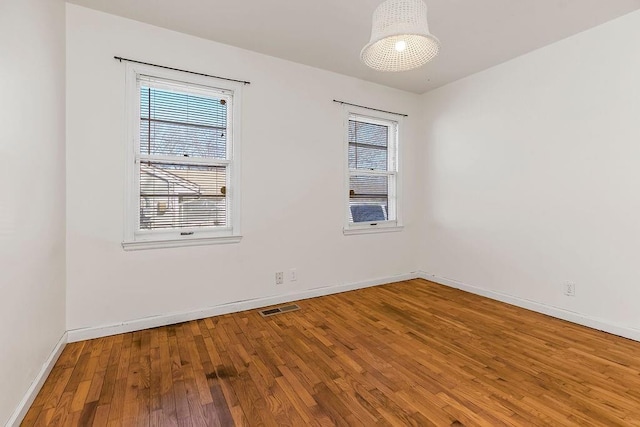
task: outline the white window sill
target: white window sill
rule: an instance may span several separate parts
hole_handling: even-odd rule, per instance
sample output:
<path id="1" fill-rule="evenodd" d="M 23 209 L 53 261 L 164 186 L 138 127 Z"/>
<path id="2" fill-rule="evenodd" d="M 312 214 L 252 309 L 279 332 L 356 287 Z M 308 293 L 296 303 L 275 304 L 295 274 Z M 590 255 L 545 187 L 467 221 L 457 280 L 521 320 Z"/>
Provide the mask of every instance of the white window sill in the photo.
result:
<path id="1" fill-rule="evenodd" d="M 122 242 L 122 246 L 125 251 L 144 250 L 148 249 L 169 248 L 193 246 L 197 246 L 221 244 L 239 243 L 243 236 L 226 236 L 224 237 L 192 238 L 186 239 L 157 240 L 139 241 L 126 241 Z"/>
<path id="2" fill-rule="evenodd" d="M 370 234 L 377 233 L 381 233 L 398 232 L 402 231 L 404 227 L 400 225 L 367 225 L 363 226 L 356 226 L 343 229 L 343 234 L 346 235 Z"/>

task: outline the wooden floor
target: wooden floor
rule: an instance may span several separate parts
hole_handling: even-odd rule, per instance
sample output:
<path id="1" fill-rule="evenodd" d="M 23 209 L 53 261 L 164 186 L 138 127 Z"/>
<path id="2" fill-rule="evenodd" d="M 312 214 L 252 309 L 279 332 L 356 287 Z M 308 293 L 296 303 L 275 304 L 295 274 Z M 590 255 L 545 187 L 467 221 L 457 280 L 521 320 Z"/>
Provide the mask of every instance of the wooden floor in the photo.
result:
<path id="1" fill-rule="evenodd" d="M 22 425 L 224 426 L 231 425 L 271 426 L 344 425 L 494 426 L 503 425 L 640 425 L 640 344 L 421 280 L 414 280 L 299 302 L 301 310 L 264 319 L 255 310 L 67 345 Z"/>

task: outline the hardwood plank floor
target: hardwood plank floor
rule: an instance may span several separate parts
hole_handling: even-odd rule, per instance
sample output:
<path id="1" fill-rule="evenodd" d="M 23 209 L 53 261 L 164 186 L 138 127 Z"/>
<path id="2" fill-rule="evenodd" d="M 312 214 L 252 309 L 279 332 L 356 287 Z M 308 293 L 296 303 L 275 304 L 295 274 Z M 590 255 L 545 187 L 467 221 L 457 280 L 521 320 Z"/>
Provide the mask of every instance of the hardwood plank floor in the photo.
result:
<path id="1" fill-rule="evenodd" d="M 302 310 L 263 318 L 254 310 L 67 345 L 24 420 L 22 426 L 45 425 L 195 426 L 265 425 L 269 426 L 392 425 L 447 426 L 558 425 L 640 425 L 640 343 L 621 338 L 419 279 L 302 301 Z"/>

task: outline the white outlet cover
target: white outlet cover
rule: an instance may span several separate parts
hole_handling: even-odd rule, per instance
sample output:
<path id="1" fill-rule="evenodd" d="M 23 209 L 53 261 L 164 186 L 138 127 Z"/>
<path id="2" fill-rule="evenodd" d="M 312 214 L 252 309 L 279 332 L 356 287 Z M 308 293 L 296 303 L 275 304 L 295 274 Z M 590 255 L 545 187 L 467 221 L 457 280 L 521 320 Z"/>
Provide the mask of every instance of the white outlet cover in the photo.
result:
<path id="1" fill-rule="evenodd" d="M 567 296 L 575 296 L 576 292 L 576 284 L 572 282 L 564 282 L 563 285 L 564 294 Z"/>

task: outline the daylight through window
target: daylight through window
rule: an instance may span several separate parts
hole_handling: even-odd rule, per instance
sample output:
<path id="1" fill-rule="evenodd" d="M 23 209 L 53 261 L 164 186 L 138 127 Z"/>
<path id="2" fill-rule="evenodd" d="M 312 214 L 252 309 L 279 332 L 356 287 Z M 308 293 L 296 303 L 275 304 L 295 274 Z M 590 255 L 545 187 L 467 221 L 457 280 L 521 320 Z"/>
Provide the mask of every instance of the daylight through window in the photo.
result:
<path id="1" fill-rule="evenodd" d="M 131 204 L 137 212 L 133 227 L 133 241 L 188 239 L 234 235 L 234 181 L 232 176 L 234 172 L 233 145 L 234 127 L 233 119 L 234 95 L 233 91 L 140 74 L 136 74 L 135 126 L 134 191 Z"/>
<path id="2" fill-rule="evenodd" d="M 228 100 L 221 96 L 198 95 L 153 87 L 151 82 L 142 82 L 140 89 L 140 223 L 140 229 L 161 229 L 226 226 L 228 205 L 226 196 L 227 176 L 226 151 L 227 147 L 227 108 Z"/>
<path id="3" fill-rule="evenodd" d="M 348 121 L 349 203 L 349 223 L 374 225 L 396 221 L 397 141 L 397 122 L 386 120 L 350 114 Z"/>

